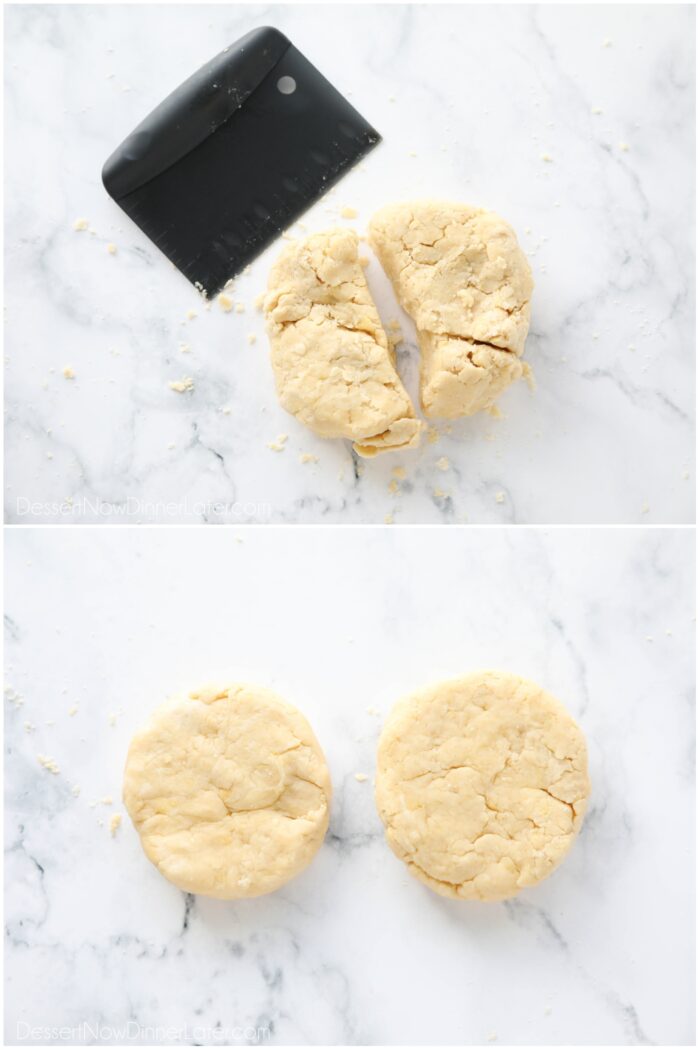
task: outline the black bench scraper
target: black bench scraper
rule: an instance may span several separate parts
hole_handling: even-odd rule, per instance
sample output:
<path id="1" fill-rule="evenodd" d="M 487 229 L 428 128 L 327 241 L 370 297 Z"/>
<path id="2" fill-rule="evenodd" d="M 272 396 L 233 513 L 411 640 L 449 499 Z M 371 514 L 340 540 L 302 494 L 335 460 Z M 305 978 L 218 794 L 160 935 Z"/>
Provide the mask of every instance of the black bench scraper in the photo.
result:
<path id="1" fill-rule="evenodd" d="M 209 296 L 217 292 L 380 141 L 380 136 L 278 29 L 267 27 L 253 30 L 208 63 L 170 94 L 132 133 L 104 164 L 102 179 L 107 192 L 187 278 Z"/>

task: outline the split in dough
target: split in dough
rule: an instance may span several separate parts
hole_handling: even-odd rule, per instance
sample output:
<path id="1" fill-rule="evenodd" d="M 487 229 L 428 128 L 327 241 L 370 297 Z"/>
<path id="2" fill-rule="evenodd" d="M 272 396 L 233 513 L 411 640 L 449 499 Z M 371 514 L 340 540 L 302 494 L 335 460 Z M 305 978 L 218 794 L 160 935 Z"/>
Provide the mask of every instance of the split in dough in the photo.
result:
<path id="1" fill-rule="evenodd" d="M 421 355 L 421 402 L 426 417 L 451 419 L 489 409 L 507 386 L 530 371 L 521 361 L 530 320 L 530 301 L 533 285 L 530 268 L 511 227 L 494 213 L 466 205 L 430 200 L 386 206 L 372 217 L 368 240 L 393 284 L 398 300 L 416 324 Z"/>
<path id="2" fill-rule="evenodd" d="M 585 739 L 579 726 L 560 703 L 535 684 L 508 673 L 485 672 L 426 687 L 394 706 L 379 740 L 376 801 L 392 851 L 406 863 L 411 873 L 439 894 L 459 899 L 498 900 L 508 898 L 546 878 L 566 855 L 580 828 L 590 790 Z"/>
<path id="3" fill-rule="evenodd" d="M 283 407 L 322 437 L 352 439 L 357 453 L 368 458 L 380 452 L 416 447 L 423 424 L 415 416 L 413 406 L 396 370 L 394 358 L 358 258 L 358 237 L 352 230 L 335 229 L 290 243 L 277 260 L 270 274 L 264 306 L 278 396 Z"/>
<path id="4" fill-rule="evenodd" d="M 172 700 L 156 711 L 131 743 L 124 776 L 124 801 L 147 856 L 166 878 L 185 891 L 227 900 L 272 893 L 304 869 L 319 849 L 328 826 L 331 783 L 324 756 L 310 726 L 300 712 L 264 688 L 242 685 L 221 689 L 206 689 Z"/>

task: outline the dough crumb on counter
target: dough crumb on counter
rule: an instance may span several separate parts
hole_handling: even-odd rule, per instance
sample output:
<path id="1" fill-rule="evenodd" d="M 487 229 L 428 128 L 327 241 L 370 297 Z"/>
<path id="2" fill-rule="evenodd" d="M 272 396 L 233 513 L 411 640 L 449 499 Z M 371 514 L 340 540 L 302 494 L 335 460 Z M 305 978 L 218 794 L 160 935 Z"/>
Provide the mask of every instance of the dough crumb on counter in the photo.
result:
<path id="1" fill-rule="evenodd" d="M 245 312 L 245 304 L 240 301 L 236 301 L 234 308 L 236 313 L 240 314 Z"/>
<path id="2" fill-rule="evenodd" d="M 446 471 L 449 469 L 450 465 L 449 459 L 445 456 L 443 456 L 436 461 L 436 467 L 442 471 Z"/>
<path id="3" fill-rule="evenodd" d="M 621 151 L 625 152 L 629 151 L 630 147 L 628 143 L 623 141 L 619 143 L 619 147 Z"/>
<path id="4" fill-rule="evenodd" d="M 357 218 L 358 214 L 357 210 L 353 207 L 349 206 L 344 206 L 341 210 L 340 214 L 342 218 L 347 219 L 352 219 Z"/>
<path id="5" fill-rule="evenodd" d="M 253 345 L 256 343 L 257 339 L 257 335 L 254 333 L 249 333 L 247 336 L 247 341 L 249 345 Z"/>
<path id="6" fill-rule="evenodd" d="M 406 468 L 399 466 L 392 468 L 392 474 L 395 478 L 400 479 L 406 479 Z"/>
<path id="7" fill-rule="evenodd" d="M 390 525 L 394 524 L 394 517 L 392 513 L 385 515 L 384 522 L 386 525 Z"/>
<path id="8" fill-rule="evenodd" d="M 62 373 L 65 379 L 71 380 L 75 378 L 76 374 L 74 370 L 71 366 L 67 365 L 62 368 Z"/>
<path id="9" fill-rule="evenodd" d="M 437 443 L 441 436 L 439 431 L 434 427 L 429 427 L 427 433 L 427 438 L 428 442 L 432 444 Z"/>
<path id="10" fill-rule="evenodd" d="M 54 775 L 58 775 L 60 773 L 60 769 L 55 760 L 46 755 L 38 754 L 36 759 L 43 768 Z"/>
<path id="11" fill-rule="evenodd" d="M 217 297 L 217 301 L 219 305 L 224 312 L 230 312 L 233 308 L 233 300 L 229 296 L 222 292 Z"/>
<path id="12" fill-rule="evenodd" d="M 77 232 L 82 232 L 87 230 L 89 226 L 89 220 L 85 218 L 77 218 L 73 223 L 73 230 Z"/>
<path id="13" fill-rule="evenodd" d="M 541 156 L 541 160 L 546 163 L 552 163 L 553 161 L 553 157 L 548 153 L 543 153 Z"/>
<path id="14" fill-rule="evenodd" d="M 188 321 L 193 319 L 197 317 L 198 316 L 196 311 L 192 309 L 191 309 L 189 310 L 188 310 L 185 316 Z"/>
<path id="15" fill-rule="evenodd" d="M 280 434 L 275 441 L 268 442 L 266 447 L 275 452 L 280 452 L 284 451 L 288 438 L 288 434 Z"/>
<path id="16" fill-rule="evenodd" d="M 175 392 L 179 393 L 183 393 L 194 389 L 194 382 L 192 377 L 184 377 L 183 379 L 169 382 L 169 388 Z"/>
<path id="17" fill-rule="evenodd" d="M 302 453 L 300 456 L 300 463 L 305 464 L 314 463 L 318 463 L 318 457 L 312 454 L 308 453 Z"/>
<path id="18" fill-rule="evenodd" d="M 79 708 L 75 705 L 68 709 L 68 715 L 72 717 L 77 713 L 78 709 Z"/>
<path id="19" fill-rule="evenodd" d="M 113 804 L 113 800 L 112 796 L 105 796 L 100 799 L 100 803 L 104 805 L 110 806 Z"/>
<path id="20" fill-rule="evenodd" d="M 187 353 L 191 352 L 191 348 L 190 344 L 183 342 L 179 343 L 179 351 L 182 353 Z"/>
<path id="21" fill-rule="evenodd" d="M 34 732 L 36 728 L 34 724 L 28 721 L 24 721 L 24 728 L 25 732 L 30 733 Z"/>
<path id="22" fill-rule="evenodd" d="M 81 789 L 79 785 L 76 784 L 72 786 L 71 791 L 72 795 L 77 798 L 80 795 Z"/>
<path id="23" fill-rule="evenodd" d="M 109 254 L 114 255 L 117 253 L 117 247 L 114 243 L 110 242 L 111 243 L 108 243 L 106 247 Z"/>
<path id="24" fill-rule="evenodd" d="M 504 492 L 498 492 L 495 496 L 495 501 L 500 504 L 504 503 L 505 499 L 505 495 Z"/>
<path id="25" fill-rule="evenodd" d="M 120 827 L 122 823 L 122 815 L 119 813 L 115 813 L 111 818 L 109 827 L 111 836 L 114 837 L 117 831 Z"/>
<path id="26" fill-rule="evenodd" d="M 356 781 L 362 783 L 368 781 L 368 775 L 364 773 L 358 772 L 354 774 Z"/>

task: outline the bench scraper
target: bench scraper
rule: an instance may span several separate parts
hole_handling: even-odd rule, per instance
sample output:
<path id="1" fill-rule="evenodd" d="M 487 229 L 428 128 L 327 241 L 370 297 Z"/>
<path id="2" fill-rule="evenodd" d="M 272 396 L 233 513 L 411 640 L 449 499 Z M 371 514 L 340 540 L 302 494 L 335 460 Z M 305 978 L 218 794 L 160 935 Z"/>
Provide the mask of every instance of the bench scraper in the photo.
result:
<path id="1" fill-rule="evenodd" d="M 105 163 L 101 177 L 108 193 L 182 273 L 209 297 L 217 292 L 264 249 L 380 141 L 380 136 L 278 29 L 267 27 L 252 30 L 205 65 L 173 92 L 130 134 Z"/>

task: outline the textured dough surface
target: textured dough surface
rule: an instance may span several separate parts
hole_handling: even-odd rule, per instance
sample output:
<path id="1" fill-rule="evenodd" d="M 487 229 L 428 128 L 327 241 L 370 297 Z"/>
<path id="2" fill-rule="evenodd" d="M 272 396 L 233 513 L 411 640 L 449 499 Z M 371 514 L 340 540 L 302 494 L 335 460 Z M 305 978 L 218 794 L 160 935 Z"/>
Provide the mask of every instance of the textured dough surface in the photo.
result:
<path id="1" fill-rule="evenodd" d="M 505 388 L 524 374 L 522 356 L 529 325 L 532 282 L 530 268 L 512 229 L 499 215 L 466 205 L 433 201 L 423 201 L 387 206 L 372 217 L 368 239 L 394 287 L 398 300 L 416 324 L 421 352 L 421 400 L 426 417 L 456 418 L 490 408 Z"/>
<path id="2" fill-rule="evenodd" d="M 331 785 L 325 759 L 312 730 L 300 712 L 265 689 L 236 684 L 226 689 L 207 689 L 168 702 L 153 714 L 147 726 L 133 738 L 127 760 L 124 781 L 124 801 L 147 855 L 164 876 L 184 891 L 225 899 L 251 897 L 275 891 L 309 864 L 322 842 L 328 825 Z"/>
<path id="3" fill-rule="evenodd" d="M 580 728 L 560 703 L 536 685 L 509 673 L 485 672 L 430 686 L 395 705 L 379 739 L 376 801 L 391 848 L 415 876 L 441 895 L 463 899 L 502 900 L 547 877 L 567 853 L 581 825 L 590 789 L 585 738 Z"/>
<path id="4" fill-rule="evenodd" d="M 413 406 L 396 370 L 393 355 L 358 258 L 358 237 L 352 230 L 335 229 L 288 244 L 271 270 L 264 306 L 278 396 L 283 407 L 322 437 L 353 439 L 357 453 L 369 457 L 381 452 L 416 446 L 422 425 L 415 417 Z"/>

